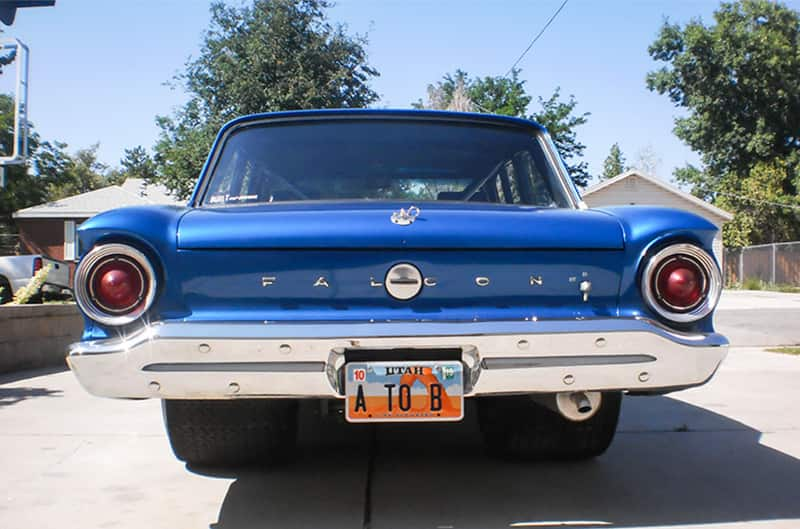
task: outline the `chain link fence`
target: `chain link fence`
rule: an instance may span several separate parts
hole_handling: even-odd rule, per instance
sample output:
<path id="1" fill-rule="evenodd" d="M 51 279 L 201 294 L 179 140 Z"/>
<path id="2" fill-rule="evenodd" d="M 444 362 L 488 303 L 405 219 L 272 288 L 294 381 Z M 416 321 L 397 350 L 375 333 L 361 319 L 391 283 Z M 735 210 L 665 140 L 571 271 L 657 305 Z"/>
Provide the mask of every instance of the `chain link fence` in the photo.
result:
<path id="1" fill-rule="evenodd" d="M 725 279 L 727 285 L 740 284 L 751 278 L 760 280 L 765 283 L 800 286 L 800 241 L 749 246 L 737 249 L 725 249 L 724 264 Z"/>

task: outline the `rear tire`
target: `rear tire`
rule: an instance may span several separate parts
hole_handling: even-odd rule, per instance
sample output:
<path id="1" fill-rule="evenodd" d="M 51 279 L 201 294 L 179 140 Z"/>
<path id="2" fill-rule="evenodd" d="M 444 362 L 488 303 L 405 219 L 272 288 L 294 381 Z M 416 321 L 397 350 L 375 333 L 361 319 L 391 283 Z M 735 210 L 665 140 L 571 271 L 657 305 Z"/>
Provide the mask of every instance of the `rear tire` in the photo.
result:
<path id="1" fill-rule="evenodd" d="M 162 400 L 162 408 L 166 430 L 175 456 L 180 460 L 193 465 L 210 466 L 234 466 L 252 463 L 273 464 L 290 458 L 295 445 L 297 428 L 297 401 L 278 399 L 238 399 L 234 400 Z"/>
<path id="2" fill-rule="evenodd" d="M 566 419 L 556 412 L 533 401 L 530 396 L 489 397 L 477 399 L 480 425 L 488 451 L 492 455 L 506 458 L 528 460 L 581 460 L 596 457 L 604 453 L 613 440 L 619 415 L 622 396 L 621 392 L 603 392 L 599 410 L 590 418 L 579 422 Z"/>

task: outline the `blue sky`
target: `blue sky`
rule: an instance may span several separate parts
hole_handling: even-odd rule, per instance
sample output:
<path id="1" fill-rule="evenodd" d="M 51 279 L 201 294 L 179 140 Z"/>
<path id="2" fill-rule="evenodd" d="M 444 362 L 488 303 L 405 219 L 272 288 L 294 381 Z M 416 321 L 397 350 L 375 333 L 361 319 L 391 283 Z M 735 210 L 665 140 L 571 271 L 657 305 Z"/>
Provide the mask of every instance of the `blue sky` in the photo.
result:
<path id="1" fill-rule="evenodd" d="M 18 37 L 31 47 L 30 117 L 43 138 L 66 141 L 71 151 L 100 141 L 100 160 L 115 167 L 125 148 L 140 145 L 152 147 L 158 132 L 153 117 L 169 112 L 186 99 L 184 93 L 164 85 L 196 53 L 209 19 L 207 0 L 132 0 L 128 1 L 58 0 L 55 7 L 20 10 L 15 25 L 5 30 L 5 37 Z M 592 112 L 588 124 L 579 129 L 579 139 L 587 145 L 586 158 L 594 175 L 600 171 L 611 144 L 618 141 L 629 162 L 642 150 L 651 149 L 660 160 L 656 175 L 668 180 L 674 168 L 699 159 L 672 134 L 673 118 L 678 112 L 665 97 L 648 92 L 643 79 L 655 65 L 646 52 L 665 16 L 682 23 L 696 16 L 710 22 L 717 1 L 646 0 L 622 2 L 572 0 L 519 65 L 530 94 L 548 96 L 559 85 L 564 95 L 575 94 L 580 111 Z M 561 0 L 479 2 L 468 0 L 340 0 L 330 12 L 331 20 L 347 24 L 351 32 L 369 34 L 369 60 L 382 74 L 372 85 L 381 96 L 380 107 L 401 108 L 425 95 L 426 86 L 457 67 L 479 76 L 504 74 L 559 5 Z M 3 75 L 0 89 L 7 88 L 8 75 Z M 788 1 L 789 5 L 800 10 L 800 0 Z"/>

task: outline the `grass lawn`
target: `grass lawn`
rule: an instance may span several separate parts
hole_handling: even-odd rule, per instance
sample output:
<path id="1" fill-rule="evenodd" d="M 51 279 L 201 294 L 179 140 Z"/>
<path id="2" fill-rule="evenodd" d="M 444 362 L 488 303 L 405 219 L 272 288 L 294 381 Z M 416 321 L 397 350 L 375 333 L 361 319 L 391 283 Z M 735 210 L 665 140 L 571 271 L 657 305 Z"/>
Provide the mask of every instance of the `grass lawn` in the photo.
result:
<path id="1" fill-rule="evenodd" d="M 795 355 L 800 355 L 800 346 L 795 346 L 793 347 L 784 347 L 768 348 L 767 351 Z"/>
<path id="2" fill-rule="evenodd" d="M 780 292 L 785 293 L 800 293 L 800 286 L 785 284 L 773 284 L 762 281 L 758 278 L 750 277 L 745 280 L 742 284 L 733 286 L 733 288 L 738 288 L 744 290 L 763 290 Z"/>

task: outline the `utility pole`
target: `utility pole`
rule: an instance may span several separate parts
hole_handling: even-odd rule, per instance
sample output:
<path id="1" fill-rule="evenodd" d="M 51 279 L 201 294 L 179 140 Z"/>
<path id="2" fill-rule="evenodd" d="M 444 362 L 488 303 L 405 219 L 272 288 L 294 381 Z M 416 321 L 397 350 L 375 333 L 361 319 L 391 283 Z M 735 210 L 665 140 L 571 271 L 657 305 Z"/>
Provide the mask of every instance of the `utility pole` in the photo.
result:
<path id="1" fill-rule="evenodd" d="M 0 49 L 4 52 L 8 52 L 7 57 L 16 62 L 16 76 L 14 104 L 14 126 L 12 148 L 12 152 L 0 157 L 0 189 L 6 186 L 6 167 L 13 165 L 22 165 L 26 163 L 28 156 L 28 108 L 29 64 L 29 48 L 18 39 L 11 39 L 0 43 Z M 0 0 L 0 22 L 9 26 L 14 23 L 18 9 L 32 7 L 45 7 L 55 5 L 55 0 Z"/>

